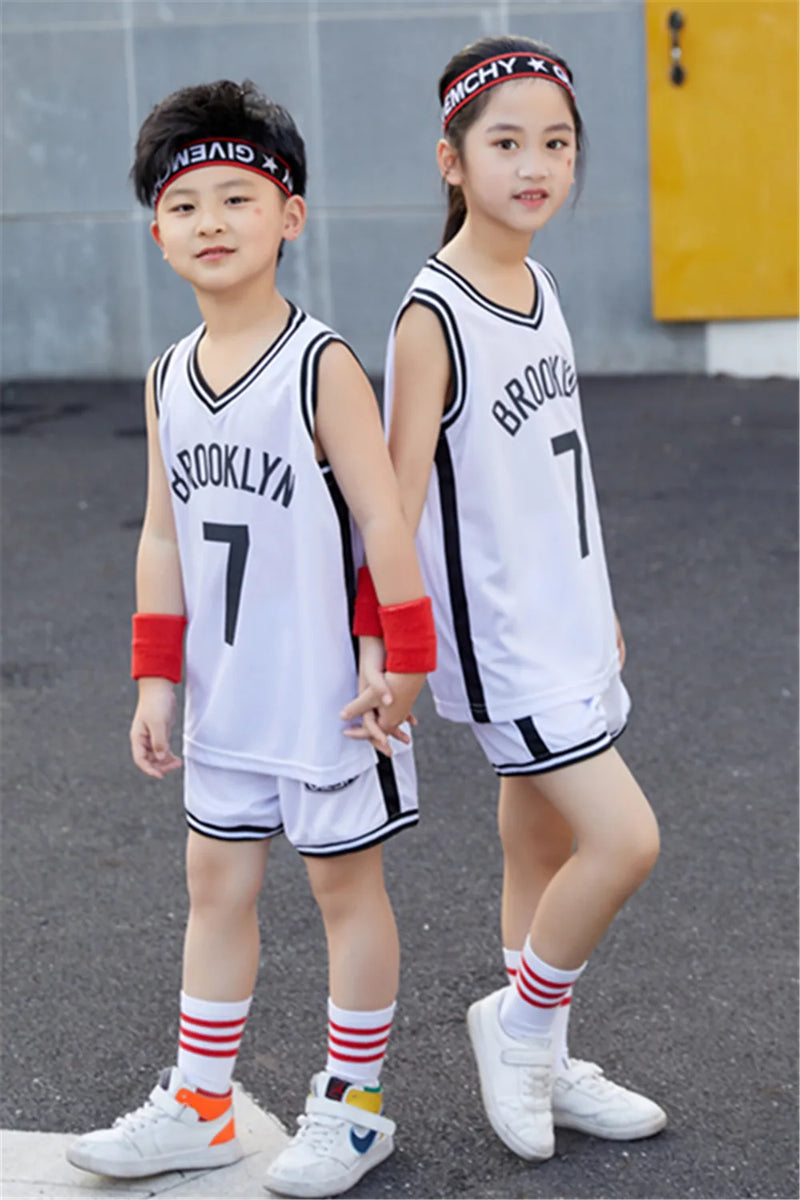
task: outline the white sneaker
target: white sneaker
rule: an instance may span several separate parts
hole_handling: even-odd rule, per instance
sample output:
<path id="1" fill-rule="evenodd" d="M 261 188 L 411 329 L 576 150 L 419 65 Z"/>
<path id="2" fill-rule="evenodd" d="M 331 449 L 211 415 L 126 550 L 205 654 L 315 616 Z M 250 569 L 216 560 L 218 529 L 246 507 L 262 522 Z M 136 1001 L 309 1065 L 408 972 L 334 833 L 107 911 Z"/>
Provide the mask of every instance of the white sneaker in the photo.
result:
<path id="1" fill-rule="evenodd" d="M 552 1157 L 555 1149 L 551 1097 L 553 1083 L 552 1060 L 552 1039 L 548 1036 L 535 1036 L 524 1039 L 511 1038 L 503 1030 L 499 1020 L 500 1005 L 508 988 L 502 988 L 472 1005 L 468 1012 L 468 1026 L 479 1071 L 483 1102 L 490 1123 L 503 1142 L 518 1155 L 529 1160 L 544 1160 Z"/>
<path id="2" fill-rule="evenodd" d="M 380 1088 L 360 1087 L 321 1071 L 312 1077 L 310 1093 L 306 1101 L 305 1113 L 298 1118 L 299 1131 L 269 1167 L 265 1182 L 270 1191 L 290 1197 L 332 1197 L 351 1188 L 370 1170 L 393 1153 L 395 1123 L 381 1115 L 382 1095 Z"/>
<path id="3" fill-rule="evenodd" d="M 236 1137 L 232 1095 L 219 1099 L 191 1091 L 185 1084 L 178 1067 L 164 1071 L 145 1104 L 138 1109 L 117 1119 L 111 1128 L 88 1133 L 69 1146 L 65 1154 L 69 1162 L 80 1169 L 117 1178 L 139 1178 L 167 1171 L 216 1167 L 232 1164 L 242 1157 L 243 1151 Z"/>
<path id="4" fill-rule="evenodd" d="M 665 1127 L 667 1119 L 666 1113 L 656 1103 L 641 1095 L 617 1085 L 605 1077 L 601 1068 L 593 1063 L 570 1058 L 568 1066 L 556 1070 L 553 1089 L 553 1115 L 555 1125 L 573 1129 L 599 1137 L 614 1140 L 630 1140 L 652 1136 Z"/>

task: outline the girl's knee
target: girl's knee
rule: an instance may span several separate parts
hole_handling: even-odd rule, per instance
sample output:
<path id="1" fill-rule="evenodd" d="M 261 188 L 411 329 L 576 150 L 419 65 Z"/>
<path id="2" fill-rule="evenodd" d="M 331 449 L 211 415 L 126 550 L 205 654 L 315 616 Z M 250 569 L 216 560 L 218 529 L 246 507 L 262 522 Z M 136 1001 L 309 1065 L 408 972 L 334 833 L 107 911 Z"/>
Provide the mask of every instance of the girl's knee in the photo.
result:
<path id="1" fill-rule="evenodd" d="M 627 879 L 629 892 L 636 890 L 647 879 L 657 860 L 660 849 L 660 840 L 658 826 L 653 813 L 648 809 L 642 820 L 621 833 L 616 850 L 616 856 L 622 872 Z"/>
<path id="2" fill-rule="evenodd" d="M 567 821 L 539 792 L 532 780 L 527 778 L 517 779 L 507 777 L 502 780 L 498 816 L 498 828 L 505 859 L 508 865 L 519 864 L 521 868 L 534 867 L 557 869 L 571 856 L 574 839 L 573 830 Z"/>

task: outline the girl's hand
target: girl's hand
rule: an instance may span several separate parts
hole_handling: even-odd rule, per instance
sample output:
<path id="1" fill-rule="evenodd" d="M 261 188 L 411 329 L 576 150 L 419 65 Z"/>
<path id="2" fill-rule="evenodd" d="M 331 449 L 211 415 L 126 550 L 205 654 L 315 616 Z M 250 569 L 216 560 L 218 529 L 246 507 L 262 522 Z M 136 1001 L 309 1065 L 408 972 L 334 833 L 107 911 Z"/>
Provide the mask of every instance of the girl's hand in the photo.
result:
<path id="1" fill-rule="evenodd" d="M 146 775 L 159 779 L 182 765 L 182 760 L 171 752 L 169 744 L 171 730 L 174 721 L 176 704 L 173 684 L 168 680 L 157 678 L 146 678 L 139 681 L 139 700 L 130 731 L 131 750 L 134 762 Z"/>
<path id="2" fill-rule="evenodd" d="M 626 657 L 626 647 L 618 617 L 615 615 L 616 639 L 618 652 L 620 671 L 624 668 Z"/>
<path id="3" fill-rule="evenodd" d="M 410 737 L 395 732 L 403 723 L 408 722 L 413 726 L 417 723 L 412 711 L 412 707 L 426 679 L 426 673 L 394 673 L 390 672 L 385 674 L 388 690 L 392 698 L 390 703 L 381 702 L 378 708 L 378 727 L 405 742 L 410 744 Z"/>
<path id="4" fill-rule="evenodd" d="M 389 737 L 394 737 L 407 744 L 411 741 L 408 734 L 399 727 L 399 721 L 391 725 L 385 721 L 378 721 L 381 710 L 389 710 L 393 705 L 394 697 L 384 671 L 385 649 L 382 639 L 362 636 L 359 640 L 359 694 L 339 714 L 344 721 L 352 721 L 361 718 L 361 724 L 345 729 L 345 736 L 355 740 L 370 740 L 374 748 L 388 757 L 392 754 Z"/>

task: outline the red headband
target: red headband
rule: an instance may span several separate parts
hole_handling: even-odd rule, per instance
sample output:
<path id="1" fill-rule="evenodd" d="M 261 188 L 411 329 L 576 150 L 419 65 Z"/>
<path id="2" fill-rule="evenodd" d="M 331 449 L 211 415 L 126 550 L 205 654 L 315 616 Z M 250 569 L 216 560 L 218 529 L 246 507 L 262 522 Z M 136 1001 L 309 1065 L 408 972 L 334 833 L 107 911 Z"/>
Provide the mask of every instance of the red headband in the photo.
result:
<path id="1" fill-rule="evenodd" d="M 499 55 L 477 64 L 452 82 L 445 93 L 442 109 L 443 126 L 445 130 L 453 115 L 478 94 L 495 85 L 514 78 L 533 77 L 545 78 L 565 88 L 574 101 L 575 94 L 570 77 L 564 67 L 552 59 L 539 55 L 530 55 L 526 51 L 513 54 Z"/>
<path id="2" fill-rule="evenodd" d="M 235 166 L 252 171 L 265 177 L 275 184 L 288 196 L 293 195 L 293 180 L 288 166 L 279 156 L 260 145 L 242 139 L 230 138 L 204 138 L 187 145 L 175 153 L 167 169 L 156 182 L 151 193 L 151 203 L 154 209 L 161 194 L 167 186 L 180 176 L 195 169 L 214 164 Z"/>

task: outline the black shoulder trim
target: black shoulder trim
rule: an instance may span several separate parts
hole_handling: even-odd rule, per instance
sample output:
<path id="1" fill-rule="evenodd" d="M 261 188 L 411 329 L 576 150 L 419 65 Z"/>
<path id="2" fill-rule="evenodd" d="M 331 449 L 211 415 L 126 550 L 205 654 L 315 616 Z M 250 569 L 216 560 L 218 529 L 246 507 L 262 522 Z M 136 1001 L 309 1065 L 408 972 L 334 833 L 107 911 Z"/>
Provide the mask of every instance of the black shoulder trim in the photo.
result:
<path id="1" fill-rule="evenodd" d="M 543 274 L 550 284 L 557 299 L 560 299 L 560 291 L 558 283 L 553 273 L 541 263 L 537 261 L 536 265 Z"/>
<path id="2" fill-rule="evenodd" d="M 320 357 L 325 348 L 331 344 L 338 343 L 347 346 L 343 339 L 329 330 L 324 330 L 314 337 L 303 352 L 300 368 L 300 401 L 302 418 L 311 439 L 315 437 L 315 420 L 318 401 L 318 384 Z"/>
<path id="3" fill-rule="evenodd" d="M 156 362 L 153 373 L 153 384 L 155 411 L 157 416 L 160 416 L 162 397 L 167 374 L 172 356 L 176 347 L 174 343 L 164 352 Z"/>
<path id="4" fill-rule="evenodd" d="M 422 288 L 414 288 L 398 316 L 395 328 L 405 312 L 412 303 L 418 303 L 428 308 L 438 317 L 444 336 L 450 362 L 453 392 L 443 411 L 442 420 L 442 428 L 447 428 L 454 423 L 464 409 L 467 395 L 467 368 L 466 357 L 456 318 L 448 303 L 438 293 Z"/>

